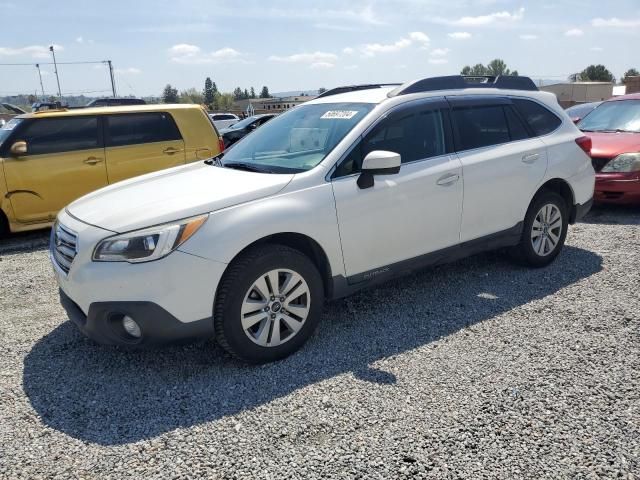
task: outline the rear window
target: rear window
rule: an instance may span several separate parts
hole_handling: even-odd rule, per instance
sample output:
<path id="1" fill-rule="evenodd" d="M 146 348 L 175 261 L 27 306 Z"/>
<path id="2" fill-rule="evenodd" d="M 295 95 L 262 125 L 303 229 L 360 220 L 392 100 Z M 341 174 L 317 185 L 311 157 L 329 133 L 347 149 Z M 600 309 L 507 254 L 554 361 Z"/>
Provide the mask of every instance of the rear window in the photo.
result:
<path id="1" fill-rule="evenodd" d="M 453 118 L 458 130 L 460 145 L 457 147 L 461 150 L 467 150 L 510 142 L 510 136 L 506 118 L 502 105 L 489 105 L 487 106 L 474 106 L 470 107 L 454 108 L 453 113 Z"/>
<path id="2" fill-rule="evenodd" d="M 519 99 L 513 99 L 514 104 L 520 113 L 536 136 L 541 136 L 550 133 L 558 128 L 562 122 L 559 117 L 538 103 L 529 100 Z"/>
<path id="3" fill-rule="evenodd" d="M 151 112 L 149 113 L 141 113 L 114 115 L 109 115 L 105 116 L 106 122 L 106 142 L 107 146 L 120 146 L 178 140 L 181 140 L 181 135 L 172 117 L 168 113 L 160 112 Z"/>
<path id="4" fill-rule="evenodd" d="M 101 147 L 98 132 L 98 119 L 94 116 L 80 116 L 76 117 L 64 117 L 37 119 L 30 122 L 20 133 L 17 139 L 26 141 L 29 155 L 47 154 L 97 148 Z"/>

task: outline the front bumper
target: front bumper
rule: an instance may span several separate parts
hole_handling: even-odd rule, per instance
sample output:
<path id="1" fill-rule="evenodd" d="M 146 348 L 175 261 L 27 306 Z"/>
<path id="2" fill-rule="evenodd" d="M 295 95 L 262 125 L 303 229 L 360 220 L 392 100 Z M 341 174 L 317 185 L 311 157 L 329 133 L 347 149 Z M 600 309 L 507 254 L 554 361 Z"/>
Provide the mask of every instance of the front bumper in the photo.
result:
<path id="1" fill-rule="evenodd" d="M 596 203 L 629 204 L 640 204 L 640 174 L 635 173 L 600 173 L 596 175 L 595 191 L 594 196 Z"/>
<path id="2" fill-rule="evenodd" d="M 190 340 L 211 338 L 214 334 L 212 318 L 207 318 L 186 323 L 180 321 L 157 304 L 145 301 L 131 302 L 98 302 L 90 304 L 87 316 L 70 297 L 60 290 L 60 301 L 69 318 L 79 329 L 86 336 L 99 343 L 107 345 L 118 345 L 134 347 L 139 346 L 152 346 Z M 142 333 L 140 338 L 133 337 L 126 332 L 122 325 L 122 318 L 126 315 L 134 319 L 139 326 Z"/>

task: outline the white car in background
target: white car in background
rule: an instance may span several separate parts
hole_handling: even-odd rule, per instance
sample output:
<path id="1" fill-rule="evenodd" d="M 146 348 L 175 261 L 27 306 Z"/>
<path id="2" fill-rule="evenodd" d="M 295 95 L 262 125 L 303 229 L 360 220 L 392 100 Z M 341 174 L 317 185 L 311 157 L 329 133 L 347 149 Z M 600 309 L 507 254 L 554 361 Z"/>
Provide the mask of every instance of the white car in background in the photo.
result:
<path id="1" fill-rule="evenodd" d="M 565 114 L 552 93 L 540 92 L 528 77 L 469 78 L 455 76 L 424 79 L 399 85 L 368 85 L 336 88 L 273 119 L 216 158 L 127 180 L 79 198 L 60 213 L 52 233 L 50 252 L 64 308 L 83 333 L 99 342 L 133 347 L 197 337 L 213 337 L 235 357 L 255 363 L 279 360 L 301 347 L 317 327 L 325 300 L 338 298 L 406 272 L 491 249 L 510 247 L 519 261 L 534 268 L 549 265 L 562 250 L 569 225 L 582 217 L 591 206 L 594 189 L 594 172 L 589 155 L 590 142 Z"/>
<path id="2" fill-rule="evenodd" d="M 209 116 L 217 130 L 225 129 L 238 122 L 240 118 L 234 114 L 230 113 L 210 113 Z"/>

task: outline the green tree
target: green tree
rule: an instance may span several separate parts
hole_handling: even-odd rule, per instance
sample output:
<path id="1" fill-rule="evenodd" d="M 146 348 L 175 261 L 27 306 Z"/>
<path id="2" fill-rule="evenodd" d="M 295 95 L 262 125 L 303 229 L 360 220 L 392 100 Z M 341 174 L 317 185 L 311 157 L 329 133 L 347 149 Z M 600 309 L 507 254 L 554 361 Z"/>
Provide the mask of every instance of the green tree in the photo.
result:
<path id="1" fill-rule="evenodd" d="M 502 59 L 494 59 L 486 65 L 481 64 L 477 64 L 472 67 L 467 65 L 461 71 L 461 75 L 468 76 L 497 76 L 501 75 L 512 76 L 518 76 L 517 70 L 511 71 Z"/>
<path id="2" fill-rule="evenodd" d="M 204 104 L 204 98 L 203 94 L 194 88 L 189 88 L 189 89 L 181 91 L 179 99 L 180 103 Z"/>
<path id="3" fill-rule="evenodd" d="M 584 69 L 580 74 L 580 80 L 585 81 L 593 81 L 610 82 L 614 82 L 615 78 L 613 75 L 604 65 L 599 64 L 597 65 L 591 65 Z"/>
<path id="4" fill-rule="evenodd" d="M 203 97 L 204 103 L 210 109 L 212 109 L 214 104 L 215 98 L 215 94 L 213 88 L 213 83 L 210 77 L 206 77 L 203 93 Z"/>
<path id="5" fill-rule="evenodd" d="M 242 98 L 245 99 L 249 99 L 250 97 L 249 91 L 245 88 L 243 92 Z"/>
<path id="6" fill-rule="evenodd" d="M 241 100 L 243 97 L 243 92 L 241 88 L 240 87 L 236 87 L 233 92 L 233 96 L 234 100 Z"/>
<path id="7" fill-rule="evenodd" d="M 631 68 L 624 73 L 621 80 L 623 82 L 621 83 L 626 83 L 626 79 L 627 77 L 640 76 L 640 72 L 636 69 L 635 68 Z"/>
<path id="8" fill-rule="evenodd" d="M 170 84 L 167 84 L 164 89 L 162 95 L 162 99 L 163 103 L 178 103 L 178 91 L 175 87 L 174 89 Z"/>
<path id="9" fill-rule="evenodd" d="M 322 87 L 318 89 L 318 95 L 319 95 L 326 92 L 327 90 L 326 88 Z"/>
<path id="10" fill-rule="evenodd" d="M 254 99 L 256 98 L 256 95 L 254 87 L 251 87 L 250 90 L 249 98 Z"/>
<path id="11" fill-rule="evenodd" d="M 263 86 L 260 94 L 260 98 L 271 98 L 271 96 L 270 94 L 267 86 Z"/>
<path id="12" fill-rule="evenodd" d="M 476 64 L 476 65 L 472 67 L 470 66 L 466 66 L 462 69 L 461 74 L 467 76 L 481 76 L 488 75 L 488 71 L 486 67 L 482 64 Z"/>
<path id="13" fill-rule="evenodd" d="M 230 110 L 233 105 L 234 101 L 234 97 L 233 95 L 228 93 L 223 93 L 225 94 L 220 94 L 218 97 L 218 104 L 217 108 L 221 110 Z"/>

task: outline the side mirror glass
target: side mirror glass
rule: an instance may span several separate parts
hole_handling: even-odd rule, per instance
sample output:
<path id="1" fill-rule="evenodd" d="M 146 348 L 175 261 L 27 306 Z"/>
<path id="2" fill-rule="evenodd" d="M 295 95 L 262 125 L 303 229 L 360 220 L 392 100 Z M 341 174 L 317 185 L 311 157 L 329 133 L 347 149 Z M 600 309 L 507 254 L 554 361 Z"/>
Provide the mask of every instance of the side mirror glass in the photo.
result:
<path id="1" fill-rule="evenodd" d="M 27 144 L 27 142 L 23 141 L 17 141 L 11 146 L 10 151 L 13 155 L 18 156 L 26 155 L 28 151 Z"/>
<path id="2" fill-rule="evenodd" d="M 357 181 L 358 185 L 361 189 L 373 187 L 374 183 L 374 175 L 389 175 L 399 173 L 401 164 L 401 155 L 390 151 L 376 150 L 367 154 L 363 160 L 361 170 L 361 174 Z"/>

